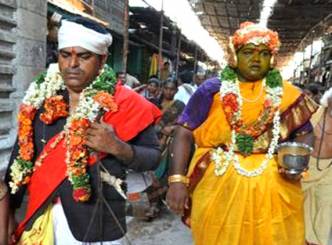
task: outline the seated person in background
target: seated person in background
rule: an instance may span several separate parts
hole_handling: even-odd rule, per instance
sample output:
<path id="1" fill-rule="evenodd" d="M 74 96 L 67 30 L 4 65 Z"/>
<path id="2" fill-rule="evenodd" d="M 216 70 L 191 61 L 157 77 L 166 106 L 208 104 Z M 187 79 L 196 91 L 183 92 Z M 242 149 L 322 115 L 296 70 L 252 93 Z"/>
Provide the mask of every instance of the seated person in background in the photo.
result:
<path id="1" fill-rule="evenodd" d="M 120 71 L 116 73 L 116 78 L 118 82 L 120 80 L 122 84 L 123 85 L 127 86 L 129 88 L 134 88 L 140 85 L 141 84 L 139 80 L 135 77 L 127 73 Z"/>
<path id="2" fill-rule="evenodd" d="M 180 75 L 179 78 L 181 85 L 178 86 L 178 90 L 176 94 L 175 95 L 175 99 L 178 100 L 182 101 L 183 103 L 187 104 L 190 98 L 196 90 L 204 81 L 206 77 L 205 72 L 197 72 L 196 74 L 192 74 L 194 73 L 190 71 L 186 71 Z"/>
<path id="3" fill-rule="evenodd" d="M 174 96 L 177 91 L 177 85 L 175 80 L 168 78 L 164 83 L 162 90 L 162 94 L 158 103 L 163 113 L 162 117 L 160 121 L 156 126 L 156 130 L 157 130 L 160 141 L 161 147 L 162 152 L 161 159 L 159 166 L 153 173 L 153 181 L 152 186 L 148 188 L 147 192 L 151 207 L 149 211 L 146 214 L 148 217 L 153 218 L 159 214 L 161 205 L 166 193 L 168 186 L 167 182 L 169 166 L 170 154 L 170 145 L 172 141 L 174 131 L 176 127 L 176 121 L 186 105 L 182 101 L 174 99 Z"/>
<path id="4" fill-rule="evenodd" d="M 155 104 L 159 104 L 158 103 L 160 96 L 161 81 L 159 79 L 155 78 L 150 78 L 147 83 L 143 89 L 140 93 L 141 95 L 151 102 Z"/>

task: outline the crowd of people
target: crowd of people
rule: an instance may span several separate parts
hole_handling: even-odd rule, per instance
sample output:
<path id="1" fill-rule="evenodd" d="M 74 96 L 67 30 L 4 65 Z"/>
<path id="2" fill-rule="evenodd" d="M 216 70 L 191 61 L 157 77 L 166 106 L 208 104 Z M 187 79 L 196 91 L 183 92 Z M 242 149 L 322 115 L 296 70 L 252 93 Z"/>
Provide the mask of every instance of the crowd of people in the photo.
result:
<path id="1" fill-rule="evenodd" d="M 154 171 L 145 172 L 141 173 L 131 172 L 127 175 L 128 191 L 129 202 L 133 204 L 128 207 L 130 215 L 146 220 L 151 220 L 157 217 L 164 205 L 165 195 L 168 188 L 167 178 L 170 161 L 170 148 L 177 123 L 177 120 L 189 99 L 194 93 L 198 87 L 205 79 L 205 72 L 200 72 L 185 71 L 180 74 L 178 79 L 174 79 L 171 72 L 168 72 L 164 79 L 153 76 L 149 78 L 146 84 L 129 84 L 123 72 L 117 72 L 117 77 L 122 83 L 138 93 L 156 106 L 161 110 L 162 116 L 160 120 L 156 123 L 155 128 L 160 143 L 161 153 L 161 159 L 158 168 Z M 167 70 L 170 67 L 166 66 Z M 169 64 L 167 61 L 165 64 Z M 164 75 L 167 73 L 164 71 Z"/>
<path id="2" fill-rule="evenodd" d="M 5 181 L 0 183 L 0 244 L 127 244 L 126 216 L 137 195 L 145 193 L 147 200 L 141 218 L 152 221 L 166 207 L 182 217 L 183 222 L 191 228 L 194 242 L 198 245 L 235 244 L 328 245 L 332 227 L 332 87 L 322 95 L 313 86 L 297 87 L 283 80 L 274 62 L 280 46 L 278 33 L 250 22 L 243 23 L 230 39 L 228 64 L 218 76 L 208 79 L 203 71 L 196 72 L 186 71 L 176 80 L 169 71 L 168 62 L 159 77 L 153 76 L 144 84 L 123 71 L 115 73 L 106 63 L 108 50 L 113 38 L 102 26 L 84 18 L 77 17 L 62 22 L 58 35 L 58 64 L 53 64 L 31 84 L 19 108 L 17 137 L 7 170 Z M 309 162 L 309 168 L 295 174 L 280 166 L 275 155 L 279 142 L 300 142 L 313 148 Z M 22 205 L 24 195 L 28 195 L 26 215 L 17 225 L 14 212 Z"/>

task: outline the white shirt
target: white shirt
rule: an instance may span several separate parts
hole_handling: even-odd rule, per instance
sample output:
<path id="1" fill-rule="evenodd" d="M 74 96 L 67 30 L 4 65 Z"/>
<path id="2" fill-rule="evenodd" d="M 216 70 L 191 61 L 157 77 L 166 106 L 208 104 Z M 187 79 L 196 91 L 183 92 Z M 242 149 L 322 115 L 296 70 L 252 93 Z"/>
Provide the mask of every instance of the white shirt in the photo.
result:
<path id="1" fill-rule="evenodd" d="M 179 100 L 183 102 L 185 104 L 187 104 L 189 100 L 192 95 L 196 90 L 197 89 L 197 85 L 193 85 L 185 83 L 178 87 L 178 92 L 175 94 L 174 99 L 175 100 Z"/>

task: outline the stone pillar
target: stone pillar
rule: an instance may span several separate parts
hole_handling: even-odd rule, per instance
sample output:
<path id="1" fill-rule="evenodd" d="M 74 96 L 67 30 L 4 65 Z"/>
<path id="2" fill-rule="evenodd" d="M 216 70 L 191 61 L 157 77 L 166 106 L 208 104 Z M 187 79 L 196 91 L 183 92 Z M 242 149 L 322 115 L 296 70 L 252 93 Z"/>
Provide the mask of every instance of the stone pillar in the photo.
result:
<path id="1" fill-rule="evenodd" d="M 11 150 L 16 136 L 16 122 L 17 108 L 23 97 L 25 91 L 33 79 L 40 71 L 44 70 L 46 57 L 47 13 L 47 0 L 0 0 L 0 172 L 6 168 Z"/>

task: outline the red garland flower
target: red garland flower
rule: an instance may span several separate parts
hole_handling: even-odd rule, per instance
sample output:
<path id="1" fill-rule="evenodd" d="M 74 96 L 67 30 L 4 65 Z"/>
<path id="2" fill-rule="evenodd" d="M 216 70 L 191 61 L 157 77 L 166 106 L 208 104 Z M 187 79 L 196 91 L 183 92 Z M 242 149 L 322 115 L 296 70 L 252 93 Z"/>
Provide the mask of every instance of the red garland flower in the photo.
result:
<path id="1" fill-rule="evenodd" d="M 103 91 L 99 91 L 93 98 L 94 100 L 100 104 L 103 108 L 107 108 L 109 111 L 116 112 L 118 109 L 118 107 L 116 103 L 115 104 L 114 96 L 108 93 Z"/>
<path id="2" fill-rule="evenodd" d="M 58 96 L 53 96 L 45 100 L 44 106 L 45 112 L 40 115 L 40 120 L 44 122 L 46 124 L 50 124 L 55 121 L 59 118 L 68 116 L 68 106 L 61 95 L 56 95 Z"/>
<path id="3" fill-rule="evenodd" d="M 233 113 L 238 111 L 239 109 L 239 105 L 237 101 L 237 96 L 233 93 L 229 93 L 223 97 L 223 102 L 226 107 L 230 107 L 232 109 Z"/>
<path id="4" fill-rule="evenodd" d="M 85 201 L 89 200 L 91 193 L 91 191 L 87 189 L 82 187 L 83 188 L 78 188 L 73 190 L 73 199 L 77 202 L 85 202 Z"/>
<path id="5" fill-rule="evenodd" d="M 29 161 L 33 158 L 34 150 L 33 137 L 33 131 L 32 122 L 36 113 L 36 109 L 32 106 L 24 104 L 23 103 L 20 107 L 18 117 L 18 143 L 20 147 L 19 151 L 20 157 L 22 160 Z"/>

